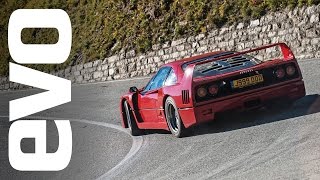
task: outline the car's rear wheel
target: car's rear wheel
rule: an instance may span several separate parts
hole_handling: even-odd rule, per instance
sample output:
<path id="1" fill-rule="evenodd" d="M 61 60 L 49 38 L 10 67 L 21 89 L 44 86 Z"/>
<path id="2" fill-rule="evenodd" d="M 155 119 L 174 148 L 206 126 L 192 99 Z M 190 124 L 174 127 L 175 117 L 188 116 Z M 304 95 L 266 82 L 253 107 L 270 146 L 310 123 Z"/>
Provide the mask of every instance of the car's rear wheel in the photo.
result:
<path id="1" fill-rule="evenodd" d="M 142 132 L 138 127 L 135 120 L 133 119 L 132 112 L 130 110 L 129 105 L 127 101 L 125 101 L 123 105 L 124 105 L 124 109 L 126 114 L 126 118 L 128 127 L 132 136 L 138 136 L 142 134 Z"/>
<path id="2" fill-rule="evenodd" d="M 182 122 L 177 108 L 175 103 L 172 97 L 168 97 L 166 100 L 165 105 L 165 114 L 168 127 L 172 134 L 177 137 L 182 137 L 186 135 L 186 131 L 187 131 Z"/>

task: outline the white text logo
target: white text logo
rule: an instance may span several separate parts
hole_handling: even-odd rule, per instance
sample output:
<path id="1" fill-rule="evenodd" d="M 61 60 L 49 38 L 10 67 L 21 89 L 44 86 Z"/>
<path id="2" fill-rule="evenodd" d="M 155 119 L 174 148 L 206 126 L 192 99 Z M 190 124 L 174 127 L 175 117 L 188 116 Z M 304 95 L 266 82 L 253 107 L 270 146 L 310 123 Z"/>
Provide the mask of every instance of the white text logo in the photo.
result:
<path id="1" fill-rule="evenodd" d="M 15 121 L 11 126 L 9 132 L 9 160 L 12 167 L 18 170 L 25 171 L 56 171 L 64 169 L 70 162 L 72 151 L 72 134 L 70 120 L 55 120 L 59 136 L 59 145 L 58 150 L 54 153 L 46 153 L 46 120 L 17 120 L 30 115 L 71 101 L 71 81 L 28 68 L 14 63 L 9 63 L 9 77 L 10 81 L 47 90 L 46 92 L 10 101 L 9 108 L 10 121 Z M 12 59 L 18 63 L 23 64 L 60 64 L 67 60 L 71 49 L 72 37 L 72 32 L 70 19 L 68 15 L 65 11 L 57 9 L 21 9 L 13 12 L 9 20 L 8 33 L 8 46 Z M 55 44 L 23 44 L 21 40 L 21 31 L 25 28 L 56 28 L 59 33 L 59 41 Z M 23 138 L 35 138 L 35 153 L 22 153 L 20 145 Z"/>

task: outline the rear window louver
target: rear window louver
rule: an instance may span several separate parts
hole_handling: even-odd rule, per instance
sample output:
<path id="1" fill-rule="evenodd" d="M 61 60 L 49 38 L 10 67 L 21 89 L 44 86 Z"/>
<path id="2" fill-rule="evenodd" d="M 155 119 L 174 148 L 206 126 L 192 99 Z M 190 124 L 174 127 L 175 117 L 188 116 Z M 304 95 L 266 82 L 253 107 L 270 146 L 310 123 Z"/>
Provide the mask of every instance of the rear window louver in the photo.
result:
<path id="1" fill-rule="evenodd" d="M 251 60 L 246 58 L 246 57 L 241 56 L 237 56 L 235 57 L 229 58 L 225 60 L 222 61 L 225 61 L 232 65 L 233 64 L 243 63 Z"/>
<path id="2" fill-rule="evenodd" d="M 251 60 L 244 56 L 235 56 L 237 57 L 233 57 L 225 59 L 224 59 L 211 63 L 211 67 L 207 68 L 203 65 L 205 67 L 203 69 L 200 69 L 201 73 L 206 73 L 210 71 L 221 71 L 240 66 L 244 66 L 246 62 L 250 62 Z"/>
<path id="3" fill-rule="evenodd" d="M 190 102 L 189 95 L 189 90 L 182 90 L 182 103 L 184 104 L 188 104 Z"/>
<path id="4" fill-rule="evenodd" d="M 210 56 L 203 58 L 198 59 L 188 62 L 187 62 L 182 65 L 182 69 L 185 70 L 186 67 L 190 64 L 191 64 L 203 61 L 210 59 L 218 58 L 220 57 L 230 55 L 235 53 L 233 52 L 229 51 L 231 52 L 224 52 Z"/>

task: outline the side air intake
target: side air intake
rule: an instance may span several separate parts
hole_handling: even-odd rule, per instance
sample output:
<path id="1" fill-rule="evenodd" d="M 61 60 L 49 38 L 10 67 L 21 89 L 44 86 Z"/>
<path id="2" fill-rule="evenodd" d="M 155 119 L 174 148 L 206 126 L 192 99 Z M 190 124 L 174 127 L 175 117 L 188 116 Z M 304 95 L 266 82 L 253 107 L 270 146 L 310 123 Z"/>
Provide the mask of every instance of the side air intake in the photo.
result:
<path id="1" fill-rule="evenodd" d="M 182 90 L 182 100 L 183 104 L 188 104 L 190 102 L 189 95 L 189 90 Z"/>

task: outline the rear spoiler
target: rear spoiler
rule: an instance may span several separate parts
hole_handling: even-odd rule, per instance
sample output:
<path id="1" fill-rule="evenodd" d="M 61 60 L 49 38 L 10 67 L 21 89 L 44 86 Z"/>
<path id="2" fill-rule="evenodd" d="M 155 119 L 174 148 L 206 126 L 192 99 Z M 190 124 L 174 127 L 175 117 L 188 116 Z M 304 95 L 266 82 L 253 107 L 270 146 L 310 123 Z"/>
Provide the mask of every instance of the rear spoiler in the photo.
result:
<path id="1" fill-rule="evenodd" d="M 279 46 L 283 56 L 284 61 L 285 60 L 290 60 L 295 58 L 294 55 L 289 47 L 284 43 L 275 43 L 277 44 L 273 44 L 264 46 L 261 47 L 248 50 L 240 51 L 242 52 L 237 52 L 234 54 L 222 56 L 217 58 L 213 58 L 203 61 L 195 63 L 190 64 L 186 67 L 184 75 L 182 81 L 182 88 L 190 91 L 191 93 L 192 89 L 193 77 L 193 72 L 196 65 L 199 65 L 215 61 L 241 55 L 256 51 L 257 51 L 270 48 L 273 47 Z"/>
<path id="2" fill-rule="evenodd" d="M 289 47 L 284 43 L 274 43 L 276 44 L 272 44 L 264 46 L 257 48 L 255 48 L 239 52 L 234 53 L 234 54 L 222 56 L 217 58 L 207 59 L 209 60 L 202 61 L 195 63 L 189 65 L 194 65 L 194 66 L 203 64 L 208 63 L 210 62 L 219 60 L 233 57 L 249 53 L 261 50 L 266 49 L 273 47 L 279 46 L 283 56 L 283 60 L 284 58 L 286 60 L 295 58 L 294 55 Z"/>

